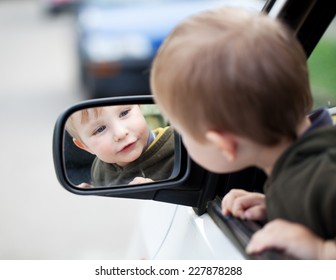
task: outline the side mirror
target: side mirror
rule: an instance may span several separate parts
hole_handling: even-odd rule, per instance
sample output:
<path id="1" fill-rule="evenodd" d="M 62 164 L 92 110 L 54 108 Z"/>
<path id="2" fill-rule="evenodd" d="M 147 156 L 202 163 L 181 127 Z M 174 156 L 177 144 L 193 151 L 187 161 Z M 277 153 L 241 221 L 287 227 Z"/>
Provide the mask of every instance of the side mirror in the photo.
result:
<path id="1" fill-rule="evenodd" d="M 134 191 L 140 188 L 145 189 L 147 185 L 152 191 L 159 183 L 171 182 L 173 185 L 186 175 L 187 164 L 181 165 L 181 140 L 179 136 L 169 125 L 162 115 L 150 96 L 136 96 L 132 97 L 119 97 L 91 100 L 80 103 L 67 109 L 57 120 L 54 131 L 53 144 L 54 163 L 57 176 L 60 182 L 65 188 L 73 193 L 116 196 Z"/>

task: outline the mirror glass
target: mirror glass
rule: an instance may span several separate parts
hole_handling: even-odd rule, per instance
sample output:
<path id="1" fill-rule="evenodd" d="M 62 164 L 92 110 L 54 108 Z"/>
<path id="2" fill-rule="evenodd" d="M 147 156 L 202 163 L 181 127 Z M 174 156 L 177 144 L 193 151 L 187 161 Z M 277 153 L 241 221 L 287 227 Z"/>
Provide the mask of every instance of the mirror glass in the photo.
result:
<path id="1" fill-rule="evenodd" d="M 165 180 L 174 178 L 175 146 L 175 133 L 164 118 L 155 104 L 132 104 L 130 105 L 119 105 L 95 107 L 79 110 L 71 114 L 66 120 L 63 147 L 63 158 L 67 177 L 70 182 L 77 187 L 83 189 L 115 187 L 121 185 L 139 184 Z"/>

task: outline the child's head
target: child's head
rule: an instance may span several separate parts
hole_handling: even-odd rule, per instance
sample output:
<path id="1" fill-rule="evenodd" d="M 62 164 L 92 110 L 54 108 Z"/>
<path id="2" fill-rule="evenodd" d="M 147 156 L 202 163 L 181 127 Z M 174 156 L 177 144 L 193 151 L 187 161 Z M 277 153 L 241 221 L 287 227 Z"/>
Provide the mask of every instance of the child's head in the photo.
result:
<path id="1" fill-rule="evenodd" d="M 91 108 L 78 111 L 71 115 L 66 124 L 66 129 L 71 135 L 76 146 L 93 154 L 103 161 L 109 163 L 116 163 L 121 166 L 124 166 L 138 158 L 144 150 L 147 144 L 149 133 L 149 129 L 146 121 L 138 105 L 123 105 L 119 106 L 114 106 Z"/>
<path id="2" fill-rule="evenodd" d="M 300 44 L 293 34 L 282 24 L 263 14 L 257 14 L 234 8 L 223 8 L 204 12 L 187 19 L 175 28 L 162 45 L 153 63 L 151 73 L 151 87 L 156 101 L 173 125 L 175 121 L 198 142 L 204 141 L 206 129 L 230 133 L 250 139 L 260 144 L 270 146 L 275 145 L 285 137 L 291 140 L 295 139 L 298 125 L 311 109 L 312 103 L 306 64 L 306 56 Z"/>

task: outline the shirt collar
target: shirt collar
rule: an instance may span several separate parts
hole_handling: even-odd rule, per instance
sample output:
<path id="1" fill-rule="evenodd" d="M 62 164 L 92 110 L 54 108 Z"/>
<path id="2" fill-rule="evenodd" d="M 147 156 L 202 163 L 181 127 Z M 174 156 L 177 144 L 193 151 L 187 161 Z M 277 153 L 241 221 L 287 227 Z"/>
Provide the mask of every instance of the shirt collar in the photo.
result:
<path id="1" fill-rule="evenodd" d="M 308 116 L 311 122 L 311 126 L 304 132 L 304 135 L 314 130 L 319 127 L 331 125 L 333 125 L 333 121 L 328 110 L 325 108 L 321 108 L 319 109 L 318 109 L 309 114 Z"/>

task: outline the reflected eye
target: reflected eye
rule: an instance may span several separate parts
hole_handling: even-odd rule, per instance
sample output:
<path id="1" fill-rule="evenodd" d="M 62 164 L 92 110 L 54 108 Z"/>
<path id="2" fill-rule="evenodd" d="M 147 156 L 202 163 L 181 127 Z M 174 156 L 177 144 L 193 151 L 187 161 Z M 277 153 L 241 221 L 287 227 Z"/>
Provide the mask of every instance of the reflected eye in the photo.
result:
<path id="1" fill-rule="evenodd" d="M 93 135 L 96 135 L 102 133 L 106 128 L 106 126 L 100 126 L 100 127 L 96 129 L 93 133 Z"/>
<path id="2" fill-rule="evenodd" d="M 125 117 L 127 114 L 128 116 L 128 114 L 130 111 L 130 109 L 126 110 L 125 110 L 120 113 L 119 117 Z"/>

